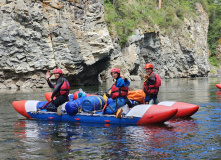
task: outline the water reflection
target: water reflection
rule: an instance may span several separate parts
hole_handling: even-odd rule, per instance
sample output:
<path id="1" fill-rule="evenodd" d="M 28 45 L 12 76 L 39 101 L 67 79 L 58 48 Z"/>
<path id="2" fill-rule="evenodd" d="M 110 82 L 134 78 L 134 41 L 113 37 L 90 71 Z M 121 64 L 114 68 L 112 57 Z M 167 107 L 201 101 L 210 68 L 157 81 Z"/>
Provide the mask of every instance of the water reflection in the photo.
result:
<path id="1" fill-rule="evenodd" d="M 55 122 L 47 121 L 24 120 L 21 120 L 14 123 L 14 134 L 19 141 L 19 146 L 15 149 L 19 151 L 18 152 L 15 156 L 17 156 L 13 158 L 18 158 L 18 159 L 22 158 L 27 159 L 34 159 L 42 157 L 42 156 L 47 157 L 56 157 L 60 154 L 65 153 L 63 152 L 67 151 L 66 145 L 64 142 L 64 138 L 66 137 L 67 133 L 62 131 L 66 128 L 65 124 L 59 124 Z M 77 131 L 76 129 L 75 132 Z M 34 157 L 32 156 L 35 155 Z"/>
<path id="2" fill-rule="evenodd" d="M 165 123 L 167 123 L 171 126 L 173 127 L 173 131 L 181 133 L 187 133 L 192 135 L 196 134 L 196 133 L 198 130 L 198 126 L 194 119 L 190 117 L 189 118 L 185 118 L 175 119 L 170 120 L 167 122 Z"/>
<path id="3" fill-rule="evenodd" d="M 110 159 L 114 156 L 114 159 L 124 159 L 121 157 L 136 158 L 140 159 L 147 158 L 154 158 L 152 157 L 162 158 L 174 156 L 175 152 L 167 150 L 175 145 L 181 147 L 180 150 L 186 146 L 183 146 L 187 137 L 194 136 L 198 130 L 197 124 L 195 123 L 193 119 L 186 119 L 184 120 L 170 120 L 167 124 L 161 125 L 133 126 L 110 125 L 109 127 L 105 127 L 104 124 L 82 124 L 78 125 L 70 123 L 59 123 L 48 121 L 21 120 L 14 123 L 14 134 L 19 140 L 19 145 L 17 148 L 18 152 L 15 158 L 30 158 L 33 154 L 37 155 L 33 158 L 38 158 L 43 155 L 47 157 L 68 158 L 86 158 L 89 156 L 92 158 L 103 158 Z"/>

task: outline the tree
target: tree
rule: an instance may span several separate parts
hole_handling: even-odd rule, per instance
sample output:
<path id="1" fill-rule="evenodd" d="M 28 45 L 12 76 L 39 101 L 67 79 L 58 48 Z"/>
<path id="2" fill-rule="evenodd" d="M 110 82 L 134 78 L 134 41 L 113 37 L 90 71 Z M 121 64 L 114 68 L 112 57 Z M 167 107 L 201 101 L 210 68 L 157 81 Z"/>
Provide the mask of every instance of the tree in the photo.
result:
<path id="1" fill-rule="evenodd" d="M 161 0 L 159 0 L 159 9 L 161 9 Z"/>

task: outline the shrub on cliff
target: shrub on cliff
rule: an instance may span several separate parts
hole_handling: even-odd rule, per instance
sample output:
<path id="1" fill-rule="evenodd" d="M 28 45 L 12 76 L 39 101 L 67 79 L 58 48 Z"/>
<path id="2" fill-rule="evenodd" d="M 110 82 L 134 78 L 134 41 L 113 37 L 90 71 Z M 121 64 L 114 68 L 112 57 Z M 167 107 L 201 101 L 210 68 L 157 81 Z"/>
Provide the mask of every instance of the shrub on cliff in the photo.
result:
<path id="1" fill-rule="evenodd" d="M 155 30 L 155 25 L 159 26 L 162 31 L 166 32 L 170 32 L 171 30 L 178 29 L 182 26 L 185 14 L 193 15 L 197 14 L 195 12 L 194 6 L 196 2 L 200 2 L 205 7 L 203 8 L 208 9 L 208 5 L 206 0 L 166 0 L 162 1 L 162 7 L 160 10 L 158 7 L 159 0 L 104 0 L 105 4 L 105 19 L 109 27 L 109 32 L 114 36 L 118 36 L 121 46 L 126 44 L 128 38 L 133 32 L 135 28 L 141 28 L 147 32 L 151 32 Z"/>
<path id="2" fill-rule="evenodd" d="M 220 42 L 219 40 L 221 37 L 221 0 L 218 0 L 214 2 L 214 0 L 208 0 L 209 6 L 209 20 L 210 22 L 208 36 L 208 40 L 210 51 L 210 57 L 217 56 L 215 57 L 220 57 L 221 55 L 215 55 L 215 52 L 217 47 Z"/>

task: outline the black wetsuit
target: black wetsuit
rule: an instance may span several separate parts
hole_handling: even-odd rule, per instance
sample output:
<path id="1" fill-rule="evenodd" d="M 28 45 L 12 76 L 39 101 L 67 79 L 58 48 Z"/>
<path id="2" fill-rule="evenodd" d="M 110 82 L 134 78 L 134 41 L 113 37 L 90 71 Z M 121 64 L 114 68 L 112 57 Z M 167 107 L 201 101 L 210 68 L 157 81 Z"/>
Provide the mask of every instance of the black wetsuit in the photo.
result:
<path id="1" fill-rule="evenodd" d="M 64 82 L 64 81 L 68 81 L 63 77 L 62 76 L 58 78 L 56 83 L 56 87 L 54 87 L 54 83 L 53 85 L 49 80 L 47 81 L 50 88 L 54 88 L 51 98 L 53 100 L 52 103 L 50 103 L 47 107 L 47 111 L 57 112 L 55 111 L 57 111 L 57 107 L 58 107 L 69 100 L 68 95 L 60 95 L 60 89 Z M 53 99 L 56 95 L 56 99 L 54 101 Z"/>

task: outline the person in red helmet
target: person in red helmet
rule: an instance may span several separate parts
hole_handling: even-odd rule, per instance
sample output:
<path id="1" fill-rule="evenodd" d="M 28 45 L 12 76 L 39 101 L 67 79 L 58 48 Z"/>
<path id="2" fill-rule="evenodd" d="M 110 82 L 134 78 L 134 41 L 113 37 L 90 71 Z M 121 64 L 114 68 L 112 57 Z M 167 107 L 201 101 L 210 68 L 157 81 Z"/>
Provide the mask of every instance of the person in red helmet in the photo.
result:
<path id="1" fill-rule="evenodd" d="M 55 69 L 53 72 L 54 76 L 56 80 L 56 84 L 52 84 L 49 79 L 51 76 L 50 72 L 48 70 L 46 74 L 46 79 L 49 86 L 49 87 L 54 89 L 50 100 L 53 103 L 50 103 L 47 107 L 47 111 L 57 112 L 56 111 L 60 112 L 59 114 L 61 114 L 60 108 L 59 107 L 59 111 L 58 111 L 58 107 L 69 100 L 68 95 L 69 95 L 70 87 L 69 83 L 67 79 L 63 77 L 63 73 L 61 69 Z M 56 97 L 56 99 L 53 98 Z"/>
<path id="2" fill-rule="evenodd" d="M 114 84 L 113 84 L 111 88 L 111 92 L 109 96 L 108 94 L 107 97 L 110 97 L 114 100 L 108 105 L 104 111 L 104 113 L 109 114 L 116 114 L 116 117 L 119 118 L 121 117 L 122 109 L 118 110 L 121 107 L 127 103 L 128 88 L 130 84 L 130 81 L 122 75 L 120 75 L 120 70 L 117 68 L 112 68 L 110 74 L 111 72 L 111 76 L 116 80 Z"/>
<path id="3" fill-rule="evenodd" d="M 151 63 L 147 63 L 145 66 L 146 71 L 146 75 L 143 77 L 147 80 L 145 80 L 143 86 L 143 90 L 145 93 L 146 94 L 145 101 L 146 104 L 157 104 L 158 102 L 157 97 L 159 90 L 160 85 L 161 87 L 161 79 L 159 75 L 154 73 L 153 70 L 153 65 Z"/>

